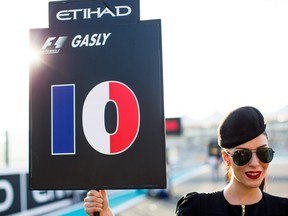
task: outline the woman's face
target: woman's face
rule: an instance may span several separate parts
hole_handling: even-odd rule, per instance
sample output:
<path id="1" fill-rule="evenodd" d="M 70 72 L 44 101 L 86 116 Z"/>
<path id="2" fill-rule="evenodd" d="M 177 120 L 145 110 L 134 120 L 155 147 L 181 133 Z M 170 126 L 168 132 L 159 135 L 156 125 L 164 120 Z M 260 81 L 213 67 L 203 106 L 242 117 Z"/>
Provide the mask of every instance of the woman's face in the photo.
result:
<path id="1" fill-rule="evenodd" d="M 268 141 L 267 137 L 263 134 L 262 134 L 257 137 L 245 143 L 235 147 L 236 148 L 229 149 L 230 153 L 230 155 L 233 155 L 237 150 L 246 149 L 251 150 L 253 153 L 251 158 L 249 162 L 246 164 L 242 166 L 238 166 L 233 162 L 233 158 L 232 157 L 227 155 L 226 159 L 232 170 L 232 176 L 231 180 L 241 184 L 246 187 L 254 188 L 259 187 L 264 178 L 265 178 L 269 164 L 270 163 L 265 163 L 261 162 L 255 153 L 256 149 L 264 147 L 268 147 Z"/>

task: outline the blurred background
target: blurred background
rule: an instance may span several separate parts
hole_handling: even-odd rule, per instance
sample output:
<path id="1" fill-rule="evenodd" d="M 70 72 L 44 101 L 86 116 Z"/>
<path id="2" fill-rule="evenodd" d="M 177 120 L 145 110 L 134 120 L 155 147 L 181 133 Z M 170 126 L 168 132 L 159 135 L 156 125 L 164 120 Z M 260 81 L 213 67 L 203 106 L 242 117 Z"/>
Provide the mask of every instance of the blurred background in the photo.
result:
<path id="1" fill-rule="evenodd" d="M 288 89 L 286 76 L 288 69 L 287 59 L 288 41 L 288 2 L 283 0 L 252 0 L 234 1 L 222 0 L 214 1 L 210 0 L 200 1 L 196 0 L 164 1 L 141 0 L 140 5 L 141 20 L 161 19 L 162 24 L 163 68 L 165 113 L 167 121 L 167 135 L 166 139 L 168 186 L 167 190 L 153 190 L 109 191 L 110 203 L 116 213 L 120 215 L 164 215 L 173 215 L 176 203 L 181 194 L 189 192 L 190 190 L 205 191 L 215 190 L 225 185 L 225 169 L 220 160 L 217 170 L 212 169 L 210 153 L 215 151 L 208 147 L 217 136 L 217 127 L 224 114 L 237 107 L 247 105 L 255 106 L 265 115 L 270 145 L 277 151 L 272 165 L 269 190 L 277 195 L 288 196 L 288 175 L 286 171 L 288 144 L 288 102 L 286 94 Z M 16 0 L 3 2 L 0 11 L 1 32 L 0 37 L 2 53 L 0 70 L 0 215 L 84 215 L 82 199 L 87 191 L 36 191 L 32 192 L 27 189 L 28 153 L 28 144 L 29 60 L 29 28 L 48 28 L 48 0 L 32 0 L 24 1 Z"/>

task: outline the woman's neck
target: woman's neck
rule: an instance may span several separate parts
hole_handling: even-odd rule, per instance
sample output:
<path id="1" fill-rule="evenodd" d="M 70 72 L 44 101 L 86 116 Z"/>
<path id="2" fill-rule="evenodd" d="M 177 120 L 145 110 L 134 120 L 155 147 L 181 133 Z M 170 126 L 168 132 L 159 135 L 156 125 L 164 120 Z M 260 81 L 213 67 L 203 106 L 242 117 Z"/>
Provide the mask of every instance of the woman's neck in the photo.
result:
<path id="1" fill-rule="evenodd" d="M 234 179 L 234 183 L 233 180 L 224 188 L 224 196 L 225 198 L 230 204 L 235 205 L 250 205 L 259 202 L 262 198 L 262 192 L 259 187 L 255 188 L 247 187 L 243 185 L 235 180 Z"/>

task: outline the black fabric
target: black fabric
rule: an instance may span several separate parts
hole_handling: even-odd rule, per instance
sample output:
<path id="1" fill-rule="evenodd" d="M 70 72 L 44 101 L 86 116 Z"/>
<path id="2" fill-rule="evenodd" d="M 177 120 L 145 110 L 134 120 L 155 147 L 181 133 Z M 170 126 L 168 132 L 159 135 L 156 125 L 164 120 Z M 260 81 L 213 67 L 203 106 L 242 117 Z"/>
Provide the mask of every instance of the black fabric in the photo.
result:
<path id="1" fill-rule="evenodd" d="M 261 134 L 265 131 L 266 126 L 263 115 L 261 114 L 259 110 L 253 107 L 249 106 L 244 106 L 246 107 L 241 107 L 229 113 L 220 124 L 218 130 L 218 142 L 219 146 L 226 148 L 232 148 L 239 145 L 249 141 L 255 138 Z"/>
<path id="2" fill-rule="evenodd" d="M 179 216 L 230 216 L 242 216 L 242 209 L 241 205 L 232 205 L 227 202 L 224 196 L 223 191 L 218 191 L 211 193 L 195 193 L 197 192 L 190 193 L 184 196 L 178 201 L 176 209 L 176 215 Z M 250 205 L 245 205 L 245 215 L 250 216 L 259 216 L 257 215 L 266 216 L 288 216 L 288 198 L 277 197 L 263 192 L 263 196 L 261 200 L 257 203 Z"/>

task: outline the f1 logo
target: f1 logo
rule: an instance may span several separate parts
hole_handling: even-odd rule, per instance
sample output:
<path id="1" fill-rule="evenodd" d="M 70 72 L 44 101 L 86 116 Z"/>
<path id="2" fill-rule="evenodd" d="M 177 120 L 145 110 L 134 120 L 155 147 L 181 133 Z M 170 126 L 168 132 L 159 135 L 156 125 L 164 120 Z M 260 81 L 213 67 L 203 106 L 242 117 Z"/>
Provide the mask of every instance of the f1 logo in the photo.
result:
<path id="1" fill-rule="evenodd" d="M 66 40 L 67 38 L 67 36 L 62 36 L 58 37 L 58 38 L 55 42 L 56 37 L 49 37 L 44 44 L 41 49 L 44 50 L 53 45 L 54 48 L 57 49 L 61 48 Z"/>
<path id="2" fill-rule="evenodd" d="M 106 81 L 95 86 L 88 94 L 83 104 L 82 119 L 82 123 L 84 134 L 89 144 L 97 151 L 104 154 L 110 155 L 122 153 L 132 145 L 138 134 L 140 123 L 140 113 L 138 101 L 132 90 L 126 85 L 120 82 L 114 81 Z M 75 96 L 75 85 L 56 85 L 51 87 L 51 91 L 52 129 L 52 155 L 75 154 Z M 111 102 L 115 104 L 117 114 L 116 129 L 112 132 L 107 132 L 105 124 L 105 113 L 106 107 L 109 102 Z"/>

